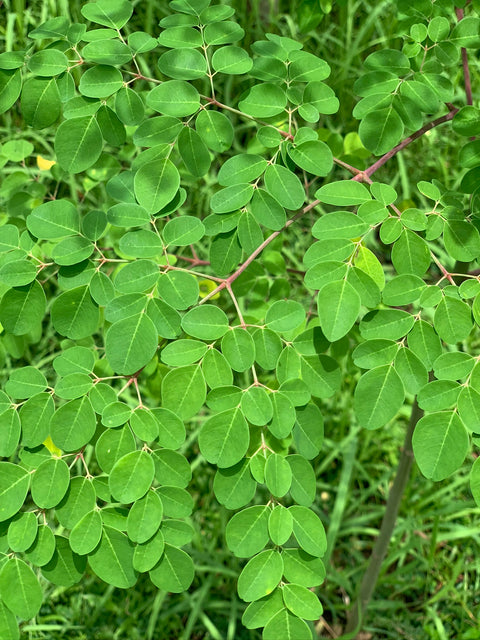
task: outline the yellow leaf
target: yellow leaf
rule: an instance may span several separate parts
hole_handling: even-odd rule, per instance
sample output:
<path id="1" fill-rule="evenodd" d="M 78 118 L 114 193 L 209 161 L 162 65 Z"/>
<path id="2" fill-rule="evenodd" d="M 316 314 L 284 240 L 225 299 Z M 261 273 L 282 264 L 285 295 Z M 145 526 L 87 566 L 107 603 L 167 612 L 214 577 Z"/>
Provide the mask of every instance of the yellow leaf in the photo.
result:
<path id="1" fill-rule="evenodd" d="M 46 159 L 39 155 L 36 158 L 38 168 L 43 171 L 44 170 L 49 170 L 55 163 L 56 165 L 55 161 Z"/>
<path id="2" fill-rule="evenodd" d="M 207 279 L 202 279 L 204 280 L 199 281 L 199 294 L 200 298 L 204 298 L 217 287 L 216 283 L 212 281 Z M 220 297 L 220 293 L 216 293 L 211 299 L 216 299 Z"/>
<path id="3" fill-rule="evenodd" d="M 46 440 L 42 443 L 52 454 L 53 455 L 59 457 L 62 455 L 62 451 L 54 444 L 50 436 L 48 436 Z"/>

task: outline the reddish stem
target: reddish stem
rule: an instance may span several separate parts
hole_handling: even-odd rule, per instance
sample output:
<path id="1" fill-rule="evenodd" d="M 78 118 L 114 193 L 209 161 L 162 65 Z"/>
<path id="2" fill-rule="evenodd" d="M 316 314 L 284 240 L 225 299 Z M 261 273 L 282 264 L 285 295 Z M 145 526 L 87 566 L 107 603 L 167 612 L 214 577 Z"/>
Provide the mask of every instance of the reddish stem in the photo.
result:
<path id="1" fill-rule="evenodd" d="M 392 149 L 381 157 L 374 163 L 364 171 L 360 172 L 352 178 L 352 180 L 359 181 L 364 181 L 365 177 L 369 177 L 381 167 L 391 158 L 415 140 L 419 138 L 428 131 L 448 121 L 452 120 L 459 109 L 452 106 L 448 113 L 426 124 L 418 130 L 407 137 Z"/>
<path id="2" fill-rule="evenodd" d="M 461 50 L 464 79 L 466 97 L 466 101 L 468 105 L 473 105 L 473 100 L 471 84 L 471 78 L 468 61 L 468 56 L 466 48 L 462 47 Z M 462 20 L 464 17 L 464 10 L 460 8 L 456 8 L 455 10 L 458 21 Z"/>

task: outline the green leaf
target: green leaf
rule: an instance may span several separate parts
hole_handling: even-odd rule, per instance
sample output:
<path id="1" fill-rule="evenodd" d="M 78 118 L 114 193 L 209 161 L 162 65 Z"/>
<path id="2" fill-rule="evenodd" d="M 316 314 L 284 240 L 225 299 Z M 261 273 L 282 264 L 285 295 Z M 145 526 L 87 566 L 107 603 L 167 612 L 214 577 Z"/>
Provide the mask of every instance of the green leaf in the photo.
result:
<path id="1" fill-rule="evenodd" d="M 444 237 L 445 247 L 452 258 L 456 260 L 467 262 L 473 261 L 480 256 L 480 234 L 474 225 L 466 221 L 450 220 L 445 223 L 443 239 Z"/>
<path id="2" fill-rule="evenodd" d="M 15 614 L 7 608 L 7 606 L 2 602 L 0 602 L 0 631 L 1 637 L 5 640 L 20 640 L 20 633 L 19 628 Z"/>
<path id="3" fill-rule="evenodd" d="M 336 97 L 334 91 L 327 85 L 322 82 L 312 81 L 306 85 L 303 96 L 304 105 L 300 105 L 299 112 L 306 120 L 316 122 L 317 118 L 307 119 L 304 109 L 309 105 L 318 113 L 328 115 L 336 113 L 339 108 L 339 101 Z"/>
<path id="4" fill-rule="evenodd" d="M 166 303 L 175 309 L 183 310 L 197 303 L 199 295 L 199 287 L 197 278 L 188 273 L 177 271 L 170 271 L 160 277 L 158 284 L 158 289 L 161 296 Z M 162 315 L 168 314 L 165 308 L 161 308 L 157 306 L 157 311 L 162 310 Z M 164 336 L 167 337 L 176 337 L 174 336 Z M 173 319 L 171 319 L 170 324 L 172 323 Z M 171 312 L 167 315 L 171 316 Z M 174 326 L 177 324 L 175 320 Z"/>
<path id="5" fill-rule="evenodd" d="M 267 506 L 256 505 L 243 510 L 234 515 L 227 524 L 225 535 L 227 544 L 230 550 L 238 557 L 249 557 L 257 553 L 263 549 L 269 540 L 268 527 L 268 522 L 270 510 Z"/>
<path id="6" fill-rule="evenodd" d="M 413 449 L 416 461 L 423 475 L 435 481 L 443 480 L 459 469 L 463 462 L 469 448 L 469 439 L 468 434 L 460 418 L 456 412 L 447 411 L 429 414 L 420 419 L 415 428 L 413 436 Z"/>
<path id="7" fill-rule="evenodd" d="M 287 395 L 279 392 L 272 395 L 271 400 L 273 413 L 272 418 L 268 426 L 270 433 L 275 437 L 281 439 L 289 436 L 295 423 L 296 417 L 295 409 L 291 400 Z"/>
<path id="8" fill-rule="evenodd" d="M 12 371 L 5 386 L 5 390 L 12 398 L 30 398 L 38 393 L 44 391 L 47 386 L 47 381 L 44 375 L 37 368 L 30 366 L 18 368 Z"/>
<path id="9" fill-rule="evenodd" d="M 266 190 L 286 209 L 295 210 L 299 208 L 303 205 L 305 197 L 305 193 L 299 178 L 291 171 L 285 167 L 277 164 L 272 164 L 267 167 L 264 176 Z"/>
<path id="10" fill-rule="evenodd" d="M 246 212 L 241 215 L 238 225 L 238 238 L 243 249 L 249 256 L 263 243 L 263 234 L 259 224 L 257 222 L 251 213 Z"/>
<path id="11" fill-rule="evenodd" d="M 240 461 L 245 454 L 248 448 L 250 437 L 247 423 L 239 408 L 234 408 L 214 415 L 207 419 L 202 426 L 199 435 L 199 445 L 202 455 L 206 458 L 208 462 L 217 464 L 219 468 L 231 467 Z"/>
<path id="12" fill-rule="evenodd" d="M 392 49 L 383 49 L 374 52 L 367 57 L 364 62 L 365 67 L 371 70 L 386 70 L 400 76 L 407 74 L 410 70 L 410 64 L 409 60 L 405 54 L 399 51 Z"/>
<path id="13" fill-rule="evenodd" d="M 243 393 L 241 401 L 241 408 L 244 415 L 250 423 L 259 426 L 264 426 L 273 418 L 273 407 L 268 392 L 262 387 L 252 386 Z"/>
<path id="14" fill-rule="evenodd" d="M 268 525 L 269 534 L 272 541 L 277 545 L 282 545 L 286 543 L 290 537 L 293 531 L 293 517 L 289 510 L 284 507 L 278 503 L 270 513 Z"/>
<path id="15" fill-rule="evenodd" d="M 369 312 L 362 319 L 360 326 L 360 334 L 366 339 L 373 339 L 382 338 L 392 340 L 396 340 L 403 337 L 410 331 L 414 324 L 414 319 L 412 315 L 406 311 L 394 309 L 382 309 Z"/>
<path id="16" fill-rule="evenodd" d="M 278 300 L 270 306 L 266 314 L 265 323 L 269 329 L 278 332 L 286 332 L 297 328 L 305 320 L 305 310 L 300 303 L 292 300 Z"/>
<path id="17" fill-rule="evenodd" d="M 218 307 L 208 304 L 195 307 L 186 313 L 182 319 L 182 327 L 186 333 L 196 338 L 203 340 L 215 340 L 222 337 L 228 330 L 228 319 L 224 311 Z"/>
<path id="18" fill-rule="evenodd" d="M 98 0 L 94 2 L 82 5 L 81 12 L 86 19 L 101 25 L 115 29 L 121 29 L 128 21 L 133 11 L 133 6 L 126 0 Z"/>
<path id="19" fill-rule="evenodd" d="M 265 597 L 250 603 L 247 607 L 242 617 L 242 624 L 248 629 L 264 627 L 274 615 L 284 608 L 283 600 L 281 595 L 281 591 L 278 587 L 272 593 Z"/>
<path id="20" fill-rule="evenodd" d="M 33 544 L 37 534 L 38 526 L 37 516 L 32 511 L 19 513 L 11 522 L 8 528 L 7 537 L 8 544 L 11 550 L 15 552 L 24 552 Z"/>
<path id="21" fill-rule="evenodd" d="M 287 99 L 285 93 L 282 88 L 275 84 L 269 83 L 256 84 L 251 88 L 247 97 L 239 102 L 239 108 L 250 116 L 257 118 L 268 118 L 279 114 L 283 112 L 287 103 Z"/>
<path id="22" fill-rule="evenodd" d="M 453 381 L 441 380 L 434 380 L 420 389 L 417 399 L 420 407 L 427 411 L 439 411 L 453 407 L 457 402 L 461 388 L 459 384 Z"/>
<path id="23" fill-rule="evenodd" d="M 325 568 L 320 558 L 312 556 L 301 549 L 287 549 L 282 552 L 282 556 L 284 561 L 284 577 L 291 582 L 301 584 L 306 587 L 313 587 L 322 584 L 325 578 Z"/>
<path id="24" fill-rule="evenodd" d="M 55 513 L 60 524 L 65 528 L 72 529 L 79 520 L 87 513 L 93 510 L 96 504 L 96 495 L 92 481 L 82 476 L 75 476 L 71 481 L 64 497 L 60 503 L 56 506 Z"/>
<path id="25" fill-rule="evenodd" d="M 224 355 L 215 349 L 210 349 L 207 350 L 202 362 L 202 371 L 207 385 L 212 389 L 223 386 L 233 384 L 233 374 L 229 364 Z"/>
<path id="26" fill-rule="evenodd" d="M 443 353 L 437 358 L 433 364 L 434 373 L 436 378 L 440 380 L 459 380 L 468 376 L 475 365 L 475 360 L 470 354 L 459 351 L 455 351 L 453 352 Z"/>
<path id="27" fill-rule="evenodd" d="M 312 228 L 312 235 L 317 238 L 324 241 L 343 238 L 347 239 L 354 238 L 363 235 L 368 231 L 369 227 L 363 220 L 353 213 L 345 211 L 338 211 L 323 216 L 316 221 Z M 325 260 L 336 260 L 335 256 L 330 258 L 326 257 Z"/>
<path id="28" fill-rule="evenodd" d="M 152 320 L 145 314 L 139 314 L 115 322 L 106 333 L 105 342 L 106 357 L 114 370 L 120 374 L 133 374 L 143 368 L 155 354 L 158 344 L 158 335 Z"/>
<path id="29" fill-rule="evenodd" d="M 16 450 L 20 439 L 21 431 L 21 426 L 18 412 L 13 407 L 0 414 L 2 417 L 2 440 L 0 443 L 0 455 L 3 457 L 10 457 Z"/>
<path id="30" fill-rule="evenodd" d="M 228 509 L 237 509 L 243 507 L 252 500 L 256 490 L 256 483 L 251 475 L 248 460 L 244 458 L 239 462 L 233 466 L 224 469 L 220 468 L 217 471 L 214 478 L 213 488 L 216 497 L 219 502 Z"/>
<path id="31" fill-rule="evenodd" d="M 124 427 L 119 429 L 109 430 L 103 433 L 98 440 L 95 447 L 95 452 L 96 458 L 101 469 L 106 473 L 110 473 L 117 461 L 125 455 L 135 450 L 135 440 L 129 428 Z"/>
<path id="32" fill-rule="evenodd" d="M 252 67 L 253 62 L 245 50 L 236 46 L 225 46 L 216 50 L 212 57 L 212 66 L 215 71 L 231 75 L 234 75 L 248 73 Z"/>
<path id="33" fill-rule="evenodd" d="M 194 568 L 192 559 L 182 550 L 165 543 L 165 550 L 160 561 L 149 573 L 150 578 L 155 586 L 162 590 L 174 593 L 180 593 L 188 589 L 192 582 L 194 577 Z"/>
<path id="34" fill-rule="evenodd" d="M 160 559 L 165 549 L 165 540 L 163 531 L 157 531 L 150 539 L 143 543 L 139 544 L 135 547 L 133 562 L 134 569 L 140 572 L 144 572 L 148 571 L 154 567 Z"/>
<path id="35" fill-rule="evenodd" d="M 163 159 L 142 165 L 135 175 L 134 183 L 135 195 L 140 205 L 144 207 L 147 212 L 152 213 L 158 212 L 172 200 L 177 192 L 180 184 L 180 179 L 178 171 L 171 161 L 167 159 Z"/>
<path id="36" fill-rule="evenodd" d="M 27 218 L 27 228 L 36 238 L 53 240 L 76 234 L 80 232 L 80 220 L 78 212 L 76 208 L 70 201 L 63 199 L 58 199 L 43 204 L 35 208 Z"/>
<path id="37" fill-rule="evenodd" d="M 35 129 L 43 129 L 55 123 L 59 117 L 61 112 L 61 102 L 56 80 L 53 78 L 48 79 L 30 78 L 23 85 L 21 100 L 21 109 L 25 122 Z"/>
<path id="38" fill-rule="evenodd" d="M 85 170 L 92 166 L 98 159 L 102 150 L 102 137 L 100 129 L 94 116 L 86 116 L 65 120 L 58 128 L 55 137 L 54 147 L 58 162 L 61 168 L 70 173 L 76 174 Z"/>
<path id="39" fill-rule="evenodd" d="M 218 214 L 225 213 L 239 209 L 246 205 L 251 200 L 254 190 L 253 186 L 251 184 L 241 183 L 224 188 L 214 194 L 211 198 L 210 203 L 210 207 L 213 212 Z"/>
<path id="40" fill-rule="evenodd" d="M 290 493 L 293 500 L 300 505 L 308 507 L 312 504 L 315 498 L 316 490 L 316 480 L 315 473 L 310 463 L 301 455 L 294 454 L 287 456 L 286 460 L 289 464 L 292 471 L 292 481 L 290 489 Z"/>
<path id="41" fill-rule="evenodd" d="M 186 339 L 188 340 L 179 339 L 167 345 L 161 352 L 161 360 L 170 366 L 182 366 L 192 364 L 196 362 L 204 356 L 208 349 L 207 345 L 203 342 L 196 340 Z"/>
<path id="42" fill-rule="evenodd" d="M 0 69 L 0 114 L 5 113 L 14 105 L 20 94 L 22 85 L 21 70 L 6 70 Z"/>
<path id="43" fill-rule="evenodd" d="M 458 399 L 458 409 L 459 415 L 466 428 L 476 433 L 480 426 L 480 414 L 479 407 L 480 393 L 471 387 L 464 387 L 460 392 Z"/>
<path id="44" fill-rule="evenodd" d="M 288 55 L 291 62 L 289 69 L 289 79 L 296 82 L 302 82 L 321 81 L 327 78 L 330 74 L 330 66 L 322 59 L 310 53 L 303 51 L 293 51 Z"/>
<path id="45" fill-rule="evenodd" d="M 250 602 L 261 598 L 271 593 L 280 581 L 283 573 L 283 563 L 281 555 L 277 551 L 269 550 L 260 553 L 250 560 L 244 568 L 241 573 L 238 580 L 238 594 L 245 601 Z"/>
<path id="46" fill-rule="evenodd" d="M 40 284 L 36 280 L 30 284 L 25 286 L 9 289 L 3 296 L 0 303 L 0 321 L 4 328 L 7 332 L 17 336 L 21 336 L 35 329 L 41 323 L 45 311 L 46 301 L 44 292 Z"/>
<path id="47" fill-rule="evenodd" d="M 193 498 L 187 491 L 179 487 L 171 486 L 164 486 L 157 489 L 160 498 L 164 507 L 164 515 L 174 518 L 185 518 L 191 515 L 193 508 Z"/>
<path id="48" fill-rule="evenodd" d="M 146 99 L 147 106 L 157 111 L 166 115 L 181 117 L 192 115 L 200 108 L 200 97 L 198 92 L 193 85 L 183 80 L 171 80 L 162 83 L 150 91 Z"/>
<path id="49" fill-rule="evenodd" d="M 297 584 L 286 584 L 283 589 L 283 598 L 286 606 L 292 613 L 300 618 L 311 620 L 316 620 L 323 614 L 323 607 L 315 594 L 304 586 Z"/>
<path id="50" fill-rule="evenodd" d="M 140 499 L 146 494 L 152 483 L 155 471 L 153 459 L 146 451 L 133 451 L 125 455 L 118 460 L 113 467 L 110 473 L 109 480 L 109 486 L 112 496 L 118 501 L 122 503 L 130 503 Z"/>
<path id="51" fill-rule="evenodd" d="M 271 618 L 265 626 L 262 636 L 263 640 L 275 640 L 282 636 L 282 640 L 312 640 L 312 632 L 306 623 L 285 609 L 278 612 L 275 616 Z"/>
<path id="52" fill-rule="evenodd" d="M 252 182 L 261 176 L 267 167 L 267 161 L 259 155 L 251 154 L 240 154 L 230 158 L 223 163 L 218 174 L 218 182 L 223 186 L 230 186 L 239 184 Z"/>
<path id="53" fill-rule="evenodd" d="M 99 309 L 92 299 L 87 286 L 83 286 L 66 291 L 58 296 L 54 301 L 51 311 L 52 322 L 55 329 L 58 333 L 72 339 L 81 339 L 91 335 L 96 331 L 99 318 Z"/>
<path id="54" fill-rule="evenodd" d="M 319 558 L 325 554 L 327 547 L 326 534 L 322 523 L 318 516 L 312 511 L 306 507 L 294 505 L 289 510 L 293 517 L 293 532 L 301 548 L 308 553 Z"/>
<path id="55" fill-rule="evenodd" d="M 180 49 L 172 49 L 162 54 L 159 58 L 157 63 L 159 69 L 163 74 L 176 80 L 194 80 L 204 77 L 207 73 L 207 65 L 205 57 L 198 50 L 191 48 L 182 48 Z"/>
<path id="56" fill-rule="evenodd" d="M 361 121 L 358 131 L 362 142 L 366 148 L 376 155 L 381 155 L 392 149 L 401 139 L 403 135 L 404 129 L 403 121 L 395 110 L 391 107 L 387 108 L 370 111 Z"/>
<path id="57" fill-rule="evenodd" d="M 108 526 L 104 526 L 101 540 L 99 544 L 89 556 L 88 561 L 91 569 L 99 578 L 108 584 L 121 588 L 127 588 L 131 587 L 135 584 L 137 577 L 133 567 L 133 563 L 134 545 L 128 539 L 126 535 Z"/>
<path id="58" fill-rule="evenodd" d="M 207 146 L 214 151 L 221 153 L 230 148 L 232 144 L 234 136 L 233 126 L 227 116 L 222 113 L 208 109 L 202 109 L 198 115 L 195 122 L 195 128 L 198 133 Z"/>
<path id="59" fill-rule="evenodd" d="M 262 189 L 256 189 L 250 204 L 251 211 L 258 223 L 273 231 L 278 231 L 285 225 L 286 219 L 285 210 L 275 198 L 266 191 Z"/>
<path id="60" fill-rule="evenodd" d="M 441 339 L 450 344 L 454 344 L 466 339 L 470 333 L 473 327 L 473 323 L 470 306 L 466 303 L 456 298 L 445 296 L 437 307 L 434 317 L 434 327 Z"/>
<path id="61" fill-rule="evenodd" d="M 480 20 L 478 17 L 468 16 L 457 23 L 450 34 L 448 41 L 460 47 L 475 48 L 479 46 L 480 42 Z"/>
<path id="62" fill-rule="evenodd" d="M 360 425 L 368 429 L 376 429 L 383 426 L 393 418 L 404 403 L 405 393 L 402 382 L 397 372 L 392 366 L 384 365 L 373 369 L 362 375 L 355 390 L 354 401 L 355 412 Z"/>
<path id="63" fill-rule="evenodd" d="M 266 329 L 256 329 L 252 335 L 255 345 L 255 361 L 263 368 L 269 370 L 275 368 L 279 356 L 282 350 L 282 346 L 280 338 L 273 330 L 265 328 Z"/>
<path id="64" fill-rule="evenodd" d="M 205 143 L 197 132 L 193 129 L 189 127 L 183 127 L 178 138 L 178 150 L 186 167 L 191 174 L 196 177 L 200 177 L 206 174 L 210 168 L 211 160 L 209 151 Z"/>
<path id="65" fill-rule="evenodd" d="M 89 258 L 94 250 L 94 246 L 90 240 L 82 236 L 72 236 L 63 239 L 56 245 L 52 252 L 52 258 L 58 265 L 67 266 L 77 264 Z"/>
<path id="66" fill-rule="evenodd" d="M 401 347 L 398 352 L 395 358 L 395 368 L 401 379 L 405 390 L 408 393 L 416 394 L 428 381 L 428 373 L 424 364 L 411 350 L 405 347 Z"/>
<path id="67" fill-rule="evenodd" d="M 324 286 L 319 292 L 317 301 L 319 317 L 322 329 L 328 340 L 332 342 L 338 340 L 348 333 L 354 324 L 360 311 L 361 303 L 360 297 L 356 291 L 347 280 L 332 282 Z"/>
<path id="68" fill-rule="evenodd" d="M 420 359 L 424 363 L 428 370 L 431 370 L 435 361 L 442 352 L 442 347 L 440 339 L 431 325 L 423 320 L 419 320 L 414 324 L 413 328 L 408 335 L 408 346 Z"/>
<path id="69" fill-rule="evenodd" d="M 359 367 L 367 369 L 371 369 L 375 367 L 392 363 L 398 350 L 398 344 L 392 340 L 376 339 L 372 339 L 358 345 L 354 350 L 352 356 L 355 364 Z"/>
<path id="70" fill-rule="evenodd" d="M 36 566 L 40 567 L 46 565 L 51 559 L 55 550 L 55 538 L 53 533 L 49 526 L 45 525 L 40 525 L 37 531 L 37 535 L 34 542 L 30 548 L 25 552 L 25 556 L 29 562 Z"/>
<path id="71" fill-rule="evenodd" d="M 111 65 L 113 66 L 122 65 L 128 62 L 132 59 L 132 54 L 128 46 L 119 40 L 100 39 L 89 43 L 82 49 L 82 56 L 85 60 L 102 65 Z M 127 88 L 126 90 L 132 91 Z"/>
<path id="72" fill-rule="evenodd" d="M 69 543 L 73 552 L 82 555 L 92 552 L 100 541 L 102 534 L 102 518 L 98 511 L 93 510 L 84 515 L 77 523 L 72 530 L 69 537 Z"/>
<path id="73" fill-rule="evenodd" d="M 169 372 L 162 381 L 162 392 L 163 406 L 176 414 L 183 420 L 187 420 L 195 415 L 203 405 L 206 395 L 206 387 L 204 378 L 201 369 L 199 365 L 188 365 L 190 366 L 180 367 Z"/>
<path id="74" fill-rule="evenodd" d="M 315 197 L 326 204 L 330 204 L 340 206 L 346 206 L 359 205 L 372 199 L 366 187 L 358 182 L 346 180 L 341 180 L 323 186 L 315 192 Z"/>
<path id="75" fill-rule="evenodd" d="M 312 140 L 300 144 L 289 149 L 289 155 L 296 165 L 308 172 L 318 176 L 326 176 L 331 170 L 333 166 L 333 159 L 331 150 L 324 142 Z"/>
<path id="76" fill-rule="evenodd" d="M 132 293 L 141 293 L 145 291 L 150 291 L 155 285 L 159 277 L 158 265 L 154 261 L 148 260 L 138 259 L 133 262 L 126 264 L 117 274 L 115 278 L 115 287 L 118 292 L 127 294 Z"/>
<path id="77" fill-rule="evenodd" d="M 6 562 L 0 572 L 0 589 L 2 593 L 2 600 L 10 610 L 17 616 L 25 620 L 31 619 L 39 612 L 43 598 L 43 593 L 37 578 L 32 570 L 23 560 L 13 557 Z"/>
<path id="78" fill-rule="evenodd" d="M 392 249 L 392 262 L 398 274 L 413 274 L 421 277 L 429 267 L 431 261 L 430 252 L 426 243 L 422 238 L 415 233 L 409 230 L 404 230 L 399 238 L 395 243 Z"/>
<path id="79" fill-rule="evenodd" d="M 282 497 L 289 491 L 292 481 L 292 471 L 285 457 L 275 453 L 272 453 L 267 459 L 265 467 L 265 482 L 270 492 L 276 497 Z"/>
<path id="80" fill-rule="evenodd" d="M 67 70 L 68 64 L 68 60 L 64 53 L 55 49 L 44 49 L 46 50 L 36 52 L 28 59 L 27 66 L 28 70 L 37 76 L 50 77 L 58 75 Z"/>
<path id="81" fill-rule="evenodd" d="M 403 274 L 395 277 L 387 283 L 382 294 L 383 301 L 386 305 L 393 306 L 404 306 L 410 304 L 418 299 L 425 286 L 424 281 L 419 277 L 412 274 Z"/>
<path id="82" fill-rule="evenodd" d="M 324 437 L 324 424 L 323 417 L 317 405 L 310 403 L 297 409 L 296 422 L 293 432 L 294 441 L 299 454 L 308 460 L 315 458 L 318 454 L 322 446 Z"/>
<path id="83" fill-rule="evenodd" d="M 222 339 L 221 346 L 222 352 L 231 368 L 235 371 L 239 372 L 243 372 L 247 370 L 252 366 L 255 359 L 255 346 L 253 338 L 247 330 L 240 328 L 235 328 L 226 332 Z"/>
<path id="84" fill-rule="evenodd" d="M 178 26 L 176 27 L 170 27 L 163 30 L 158 37 L 158 41 L 162 46 L 174 49 L 189 48 L 194 48 L 201 47 L 203 43 L 200 31 L 190 27 Z"/>
<path id="85" fill-rule="evenodd" d="M 64 451 L 74 451 L 78 450 L 89 442 L 95 432 L 96 424 L 95 414 L 87 395 L 68 402 L 55 411 L 50 422 L 51 437 L 56 446 Z"/>
<path id="86" fill-rule="evenodd" d="M 36 471 L 32 479 L 31 486 L 32 497 L 36 505 L 43 509 L 49 509 L 57 505 L 62 499 L 67 491 L 70 480 L 69 468 L 63 460 L 56 458 L 52 458 L 43 462 Z"/>
<path id="87" fill-rule="evenodd" d="M 126 125 L 132 126 L 140 124 L 144 116 L 144 105 L 140 97 L 137 93 L 128 87 L 120 89 L 116 94 L 115 99 L 115 112 L 122 123 Z"/>

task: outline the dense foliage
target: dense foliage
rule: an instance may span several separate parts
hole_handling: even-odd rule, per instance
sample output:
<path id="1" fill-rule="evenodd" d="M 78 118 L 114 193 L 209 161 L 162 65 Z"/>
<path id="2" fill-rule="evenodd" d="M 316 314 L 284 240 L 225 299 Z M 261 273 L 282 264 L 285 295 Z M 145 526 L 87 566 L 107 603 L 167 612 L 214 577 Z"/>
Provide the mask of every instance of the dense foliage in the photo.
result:
<path id="1" fill-rule="evenodd" d="M 322 612 L 323 556 L 331 554 L 318 506 L 315 463 L 324 443 L 324 416 L 353 377 L 358 381 L 348 401 L 357 423 L 367 431 L 386 427 L 406 407 L 413 407 L 405 445 L 425 477 L 439 482 L 458 472 L 480 431 L 480 363 L 466 346 L 480 323 L 480 281 L 469 265 L 480 257 L 478 202 L 480 112 L 473 104 L 467 52 L 480 47 L 479 2 L 469 2 L 466 13 L 448 0 L 396 3 L 405 39 L 398 47 L 380 47 L 369 54 L 352 89 L 359 98 L 352 112 L 359 129 L 342 138 L 332 126 L 332 117 L 343 108 L 330 85 L 330 62 L 304 50 L 299 40 L 271 33 L 243 48 L 244 31 L 229 6 L 204 0 L 174 0 L 155 34 L 132 28 L 133 5 L 126 0 L 100 0 L 81 6 L 82 22 L 54 16 L 30 31 L 28 48 L 0 53 L 0 112 L 13 135 L 1 147 L 3 209 L 0 220 L 0 352 L 6 380 L 0 395 L 0 637 L 6 640 L 19 638 L 18 619 L 28 621 L 40 612 L 45 582 L 70 588 L 88 572 L 116 588 L 131 589 L 144 573 L 161 592 L 183 593 L 194 581 L 191 468 L 187 455 L 196 442 L 203 459 L 215 468 L 214 498 L 229 511 L 228 522 L 216 521 L 230 553 L 245 561 L 238 579 L 238 597 L 247 604 L 241 621 L 246 629 L 261 629 L 264 640 L 310 640 Z M 458 175 L 449 181 L 420 179 L 415 202 L 402 201 L 392 183 L 375 181 L 374 174 L 416 139 L 445 123 L 462 139 Z M 371 595 L 361 592 L 349 624 L 353 632 Z M 480 503 L 480 466 L 475 462 L 470 473 L 473 496 Z M 302 15 L 310 28 L 324 17 L 303 7 Z M 402 491 L 396 501 L 386 525 L 393 527 Z M 408 464 L 396 486 L 406 483 Z"/>

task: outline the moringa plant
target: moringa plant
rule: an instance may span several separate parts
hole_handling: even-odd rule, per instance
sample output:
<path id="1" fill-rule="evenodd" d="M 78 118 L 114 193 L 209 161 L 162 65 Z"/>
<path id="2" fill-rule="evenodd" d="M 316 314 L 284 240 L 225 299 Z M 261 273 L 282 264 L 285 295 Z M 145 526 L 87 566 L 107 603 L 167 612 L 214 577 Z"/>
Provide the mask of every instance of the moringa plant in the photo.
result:
<path id="1" fill-rule="evenodd" d="M 241 621 L 247 629 L 263 628 L 263 640 L 310 640 L 322 611 L 320 588 L 326 576 L 327 537 L 316 503 L 315 460 L 322 448 L 325 405 L 339 393 L 345 375 L 358 379 L 351 402 L 358 425 L 369 430 L 386 428 L 404 406 L 411 407 L 411 417 L 379 536 L 346 629 L 351 638 L 360 627 L 391 536 L 413 457 L 425 477 L 440 481 L 457 472 L 480 434 L 480 364 L 464 343 L 480 323 L 480 281 L 474 263 L 479 258 L 480 110 L 473 105 L 468 50 L 480 48 L 480 1 L 400 0 L 396 6 L 405 36 L 401 47 L 373 49 L 352 89 L 359 98 L 352 111 L 359 127 L 347 146 L 334 129 L 339 102 L 329 85 L 330 65 L 291 38 L 270 34 L 246 50 L 239 45 L 244 35 L 229 6 L 204 0 L 174 0 L 155 34 L 131 29 L 132 3 L 126 0 L 100 0 L 82 5 L 82 24 L 57 16 L 31 30 L 27 50 L 0 53 L 0 113 L 10 133 L 1 146 L 0 281 L 0 355 L 4 385 L 0 400 L 0 631 L 1 640 L 19 639 L 18 622 L 32 619 L 42 607 L 42 581 L 69 587 L 89 572 L 116 588 L 131 589 L 143 573 L 163 592 L 181 593 L 190 587 L 196 570 L 189 552 L 193 504 L 186 438 L 216 470 L 212 487 L 217 501 L 231 513 L 224 534 L 226 548 L 246 562 L 238 578 L 238 596 L 247 604 Z M 375 180 L 375 173 L 404 148 L 442 124 L 463 138 L 451 188 L 439 180 L 419 181 L 417 204 L 403 205 L 395 187 Z M 472 494 L 480 504 L 480 466 L 476 461 L 471 472 Z"/>

